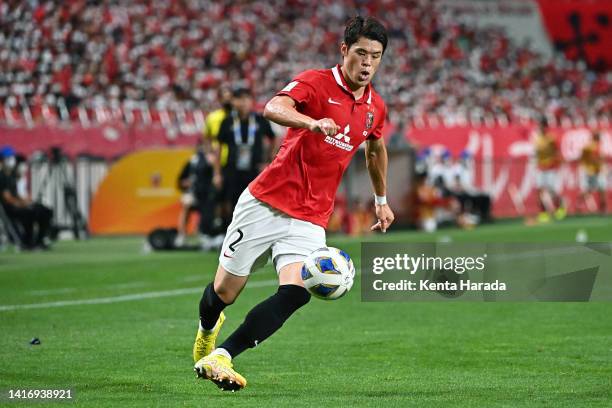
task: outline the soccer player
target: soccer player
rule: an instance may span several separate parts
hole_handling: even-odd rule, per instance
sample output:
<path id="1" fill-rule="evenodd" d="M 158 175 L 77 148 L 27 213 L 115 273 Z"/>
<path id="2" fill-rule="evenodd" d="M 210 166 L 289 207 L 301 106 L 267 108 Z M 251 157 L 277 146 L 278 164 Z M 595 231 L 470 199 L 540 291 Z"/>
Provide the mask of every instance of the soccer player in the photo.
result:
<path id="1" fill-rule="evenodd" d="M 386 200 L 387 153 L 382 135 L 386 114 L 386 106 L 371 84 L 387 45 L 387 34 L 383 25 L 373 18 L 355 17 L 348 22 L 340 49 L 343 59 L 342 64 L 329 69 L 305 71 L 297 76 L 266 105 L 264 115 L 267 119 L 290 128 L 275 159 L 243 192 L 236 207 L 222 247 L 215 279 L 205 289 L 199 305 L 200 324 L 193 350 L 196 371 L 199 376 L 211 380 L 223 390 L 238 390 L 246 386 L 246 379 L 233 369 L 232 360 L 247 349 L 258 345 L 278 330 L 295 311 L 309 302 L 311 296 L 304 287 L 300 274 L 304 258 L 316 249 L 326 246 L 325 229 L 333 208 L 335 194 L 344 172 L 359 145 L 365 141 L 367 166 L 375 195 L 375 211 L 378 222 L 370 228 L 385 232 L 395 218 Z M 270 251 L 280 284 L 276 293 L 253 308 L 242 323 L 219 347 L 215 348 L 216 339 L 225 319 L 223 310 L 235 301 L 246 283 L 250 273 L 267 258 Z"/>
<path id="2" fill-rule="evenodd" d="M 537 164 L 536 183 L 541 211 L 538 217 L 539 222 L 549 222 L 552 216 L 558 219 L 564 218 L 566 214 L 565 204 L 562 198 L 558 192 L 557 183 L 557 175 L 559 167 L 561 163 L 561 153 L 555 137 L 550 132 L 546 120 L 542 120 L 534 141 Z"/>
<path id="3" fill-rule="evenodd" d="M 580 159 L 581 169 L 581 191 L 579 201 L 583 203 L 592 212 L 596 212 L 596 206 L 592 200 L 587 200 L 589 194 L 597 192 L 599 195 L 599 211 L 605 215 L 606 209 L 605 174 L 603 157 L 601 149 L 600 136 L 600 132 L 594 132 L 591 141 L 583 148 Z"/>

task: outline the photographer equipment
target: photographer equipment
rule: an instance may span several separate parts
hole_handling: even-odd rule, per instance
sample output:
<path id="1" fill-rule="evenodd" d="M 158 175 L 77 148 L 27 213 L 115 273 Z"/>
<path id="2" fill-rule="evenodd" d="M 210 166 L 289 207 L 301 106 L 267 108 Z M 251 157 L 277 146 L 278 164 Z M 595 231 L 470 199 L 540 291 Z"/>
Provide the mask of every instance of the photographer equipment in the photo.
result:
<path id="1" fill-rule="evenodd" d="M 34 162 L 39 165 L 39 170 L 41 171 L 40 182 L 37 196 L 35 200 L 40 202 L 45 191 L 50 187 L 51 191 L 51 207 L 56 209 L 55 214 L 59 213 L 58 209 L 63 208 L 67 215 L 67 219 L 61 220 L 56 219 L 54 237 L 61 231 L 65 230 L 71 231 L 76 239 L 87 239 L 89 235 L 87 223 L 80 211 L 78 207 L 77 194 L 73 178 L 69 176 L 69 168 L 71 164 L 63 153 L 60 147 L 52 147 L 47 155 L 42 155 Z"/>

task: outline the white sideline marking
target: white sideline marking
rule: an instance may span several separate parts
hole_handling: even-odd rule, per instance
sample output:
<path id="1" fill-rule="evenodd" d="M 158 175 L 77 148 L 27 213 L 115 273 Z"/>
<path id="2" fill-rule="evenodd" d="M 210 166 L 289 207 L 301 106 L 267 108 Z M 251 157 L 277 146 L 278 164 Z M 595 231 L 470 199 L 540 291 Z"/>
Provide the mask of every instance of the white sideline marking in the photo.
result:
<path id="1" fill-rule="evenodd" d="M 76 292 L 78 288 L 70 287 L 66 287 L 64 288 L 49 289 L 37 290 L 31 290 L 26 293 L 36 296 L 40 296 Z M 146 286 L 152 283 L 151 282 L 139 281 L 134 282 L 115 284 L 103 285 L 96 288 L 103 289 L 123 289 L 139 287 Z"/>
<path id="2" fill-rule="evenodd" d="M 181 279 L 182 282 L 192 282 L 204 280 L 206 279 L 206 276 L 202 274 L 198 275 L 193 275 L 187 276 Z"/>
<path id="3" fill-rule="evenodd" d="M 113 284 L 105 285 L 104 288 L 118 289 L 122 289 L 140 287 L 149 285 L 152 282 L 140 281 L 137 281 L 133 282 L 123 283 L 117 284 Z"/>
<path id="4" fill-rule="evenodd" d="M 27 292 L 32 295 L 39 296 L 54 294 L 58 294 L 74 292 L 77 290 L 75 288 L 65 287 L 67 288 L 62 288 L 43 290 L 31 290 Z"/>
<path id="5" fill-rule="evenodd" d="M 8 311 L 34 309 L 53 308 L 58 307 L 84 305 L 101 304 L 107 304 L 130 301 L 158 298 L 184 295 L 188 294 L 199 293 L 203 291 L 203 287 L 192 287 L 187 288 L 163 291 L 137 293 L 133 294 L 110 297 L 87 299 L 69 300 L 29 304 L 11 305 L 0 305 L 0 312 Z M 277 280 L 266 280 L 264 281 L 257 281 L 247 284 L 249 288 L 275 286 L 279 284 Z"/>

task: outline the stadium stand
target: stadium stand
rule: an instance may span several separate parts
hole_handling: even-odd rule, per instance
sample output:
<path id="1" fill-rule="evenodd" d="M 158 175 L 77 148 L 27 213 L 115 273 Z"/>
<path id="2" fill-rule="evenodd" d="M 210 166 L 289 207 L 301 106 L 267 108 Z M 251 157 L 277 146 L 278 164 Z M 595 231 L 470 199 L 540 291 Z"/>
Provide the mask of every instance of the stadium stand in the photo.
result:
<path id="1" fill-rule="evenodd" d="M 135 1 L 89 2 L 84 0 L 44 2 L 3 1 L 0 8 L 0 122 L 13 126 L 76 121 L 85 126 L 117 120 L 132 124 L 158 123 L 165 127 L 180 121 L 202 125 L 203 113 L 215 108 L 216 89 L 223 83 L 245 80 L 263 104 L 295 74 L 308 67 L 327 67 L 336 63 L 342 27 L 352 11 L 377 15 L 388 26 L 392 45 L 376 80 L 377 89 L 388 102 L 391 122 L 421 126 L 440 123 L 450 124 L 495 122 L 500 124 L 529 121 L 543 114 L 553 123 L 581 124 L 604 120 L 612 114 L 612 79 L 610 74 L 590 71 L 583 61 L 573 62 L 558 54 L 546 59 L 527 44 L 514 44 L 499 27 L 478 28 L 461 23 L 461 16 L 436 1 L 420 0 L 379 2 L 375 5 L 344 0 L 317 2 L 301 0 L 260 2 L 206 1 Z"/>

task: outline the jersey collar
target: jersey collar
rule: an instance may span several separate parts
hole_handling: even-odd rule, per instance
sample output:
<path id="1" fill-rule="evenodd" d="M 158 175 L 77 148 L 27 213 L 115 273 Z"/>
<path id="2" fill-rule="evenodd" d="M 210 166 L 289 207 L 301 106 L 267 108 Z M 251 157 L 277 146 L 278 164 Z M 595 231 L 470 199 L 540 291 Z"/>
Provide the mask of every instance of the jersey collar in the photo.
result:
<path id="1" fill-rule="evenodd" d="M 331 70 L 335 80 L 337 84 L 347 92 L 354 98 L 353 92 L 349 89 L 340 69 L 340 65 L 338 64 L 331 69 Z M 364 91 L 364 95 L 360 99 L 355 102 L 359 103 L 363 103 L 367 91 L 368 96 L 366 102 L 367 104 L 371 104 L 372 96 L 371 88 L 371 84 L 369 82 Z"/>

